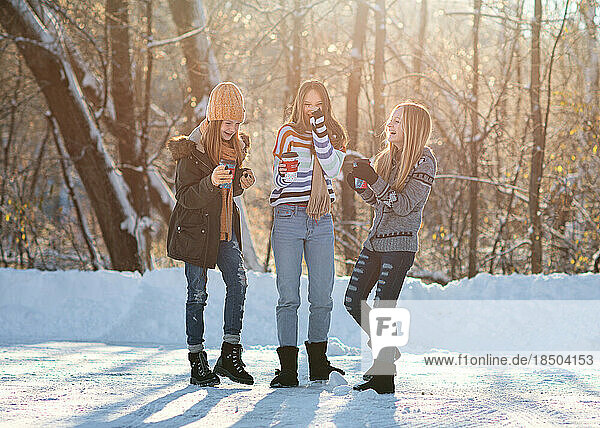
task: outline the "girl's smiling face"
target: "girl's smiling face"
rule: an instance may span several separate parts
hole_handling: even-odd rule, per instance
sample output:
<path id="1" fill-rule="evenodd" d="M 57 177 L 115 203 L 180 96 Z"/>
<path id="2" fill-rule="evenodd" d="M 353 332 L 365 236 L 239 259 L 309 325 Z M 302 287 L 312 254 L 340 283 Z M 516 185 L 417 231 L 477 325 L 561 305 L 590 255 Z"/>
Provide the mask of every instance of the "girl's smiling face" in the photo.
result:
<path id="1" fill-rule="evenodd" d="M 403 142 L 404 138 L 404 131 L 402 125 L 402 119 L 403 109 L 399 108 L 394 111 L 389 120 L 387 126 L 388 140 L 390 143 L 399 147 L 402 147 Z"/>
<path id="2" fill-rule="evenodd" d="M 230 141 L 234 134 L 238 132 L 240 124 L 240 122 L 228 120 L 223 120 L 221 126 L 221 138 L 225 141 Z"/>
<path id="3" fill-rule="evenodd" d="M 320 108 L 323 109 L 323 101 L 319 94 L 316 90 L 312 89 L 306 93 L 303 104 L 303 110 L 305 115 L 307 119 L 311 116 L 312 112 Z"/>

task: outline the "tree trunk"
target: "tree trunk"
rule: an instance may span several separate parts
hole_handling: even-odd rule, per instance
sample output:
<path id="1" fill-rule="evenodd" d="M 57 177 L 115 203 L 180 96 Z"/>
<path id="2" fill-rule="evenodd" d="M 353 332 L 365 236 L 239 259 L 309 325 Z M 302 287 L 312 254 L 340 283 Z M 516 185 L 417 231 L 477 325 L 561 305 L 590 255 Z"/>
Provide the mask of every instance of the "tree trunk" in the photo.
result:
<path id="1" fill-rule="evenodd" d="M 474 0 L 474 5 L 475 13 L 473 16 L 473 75 L 471 95 L 471 140 L 469 145 L 471 172 L 471 177 L 478 177 L 479 173 L 479 155 L 481 142 L 479 132 L 479 121 L 477 115 L 479 104 L 479 50 L 478 46 L 479 40 L 479 25 L 481 21 L 481 0 Z M 477 242 L 479 239 L 479 183 L 474 180 L 469 182 L 469 216 L 471 221 L 470 225 L 469 242 L 469 279 L 477 275 Z"/>
<path id="2" fill-rule="evenodd" d="M 377 150 L 380 146 L 384 129 L 385 115 L 384 81 L 385 71 L 385 42 L 386 36 L 385 17 L 386 13 L 385 4 L 385 0 L 378 0 L 375 15 L 375 52 L 374 65 L 373 84 L 374 116 L 374 142 Z"/>
<path id="3" fill-rule="evenodd" d="M 65 37 L 65 46 L 68 52 L 69 61 L 78 80 L 86 100 L 92 109 L 96 110 L 95 114 L 98 116 L 99 110 L 103 107 L 104 91 L 103 85 L 84 60 L 79 52 L 71 41 Z M 146 169 L 146 182 L 148 186 L 150 201 L 152 205 L 158 212 L 165 223 L 168 223 L 171 212 L 175 204 L 175 199 L 171 190 L 157 171 L 150 164 Z M 110 93 L 107 93 L 106 105 L 101 117 L 110 134 L 117 138 L 119 135 L 114 104 Z"/>
<path id="4" fill-rule="evenodd" d="M 419 31 L 417 45 L 415 51 L 414 63 L 413 67 L 414 69 L 414 73 L 418 75 L 422 72 L 422 68 L 424 53 L 424 49 L 426 40 L 427 18 L 427 0 L 421 0 L 420 17 Z M 421 85 L 421 77 L 417 76 L 415 80 L 415 91 L 418 95 L 420 93 Z"/>
<path id="5" fill-rule="evenodd" d="M 471 128 L 470 155 L 471 177 L 478 177 L 478 168 L 480 152 L 481 139 L 479 134 L 478 107 L 479 65 L 479 52 L 478 48 L 479 36 L 479 31 L 481 16 L 481 0 L 474 0 L 473 42 L 473 68 L 471 106 L 470 117 L 471 115 Z M 468 275 L 470 279 L 478 273 L 477 259 L 477 247 L 479 236 L 479 209 L 478 205 L 479 193 L 479 186 L 477 181 L 474 180 L 469 182 L 469 201 L 470 223 L 468 268 Z"/>
<path id="6" fill-rule="evenodd" d="M 362 0 L 358 0 L 357 6 L 351 53 L 352 59 L 352 66 L 348 82 L 348 88 L 346 102 L 346 126 L 348 134 L 350 147 L 359 150 L 358 143 L 358 106 L 360 91 L 363 60 L 362 55 L 365 43 L 366 35 L 368 12 L 368 4 Z M 342 217 L 346 231 L 354 236 L 356 233 L 349 222 L 356 220 L 355 193 L 344 180 L 341 184 L 342 191 L 341 194 Z M 351 260 L 355 258 L 357 253 L 347 246 L 344 247 L 345 260 Z M 351 265 L 346 264 L 346 273 L 350 273 L 351 269 Z M 371 153 L 370 149 L 367 153 Z"/>
<path id="7" fill-rule="evenodd" d="M 288 27 L 287 19 L 283 19 L 279 27 L 280 31 L 279 33 L 282 44 L 283 54 L 285 62 L 286 74 L 286 83 L 283 94 L 284 101 L 283 116 L 283 121 L 287 120 L 290 108 L 301 82 L 301 71 L 302 67 L 301 48 L 301 35 L 303 23 L 303 15 L 301 15 L 299 0 L 294 0 L 292 18 L 291 34 Z M 286 11 L 288 6 L 288 1 L 284 0 L 280 0 L 280 6 Z M 291 47 L 289 42 L 291 37 L 291 43 Z"/>
<path id="8" fill-rule="evenodd" d="M 217 62 L 210 46 L 210 42 L 205 31 L 199 33 L 192 37 L 187 37 L 180 42 L 186 62 L 186 67 L 189 83 L 189 97 L 186 101 L 187 132 L 191 132 L 193 128 L 205 118 L 210 92 L 221 80 Z M 206 27 L 206 19 L 202 0 L 169 0 L 169 7 L 179 35 L 195 29 Z"/>
<path id="9" fill-rule="evenodd" d="M 532 22 L 531 76 L 530 90 L 531 110 L 533 130 L 533 142 L 529 188 L 529 207 L 531 251 L 531 269 L 533 274 L 542 273 L 542 234 L 541 215 L 539 211 L 539 194 L 543 171 L 543 164 L 545 145 L 545 139 L 540 102 L 540 33 L 542 14 L 541 0 L 535 0 L 534 18 Z"/>
<path id="10" fill-rule="evenodd" d="M 43 93 L 49 109 L 59 125 L 66 149 L 74 164 L 85 188 L 99 223 L 102 234 L 109 253 L 113 269 L 144 271 L 139 252 L 139 245 L 132 227 L 138 217 L 125 195 L 125 184 L 121 176 L 115 171 L 114 164 L 104 149 L 102 137 L 93 117 L 83 97 L 80 87 L 62 48 L 55 36 L 59 29 L 47 30 L 27 3 L 17 0 L 0 0 L 0 22 L 6 31 L 13 36 L 30 40 L 17 41 L 17 46 Z"/>
<path id="11" fill-rule="evenodd" d="M 290 79 L 290 83 L 292 99 L 296 94 L 301 82 L 301 69 L 302 62 L 301 51 L 302 47 L 301 42 L 301 35 L 303 24 L 303 15 L 300 10 L 301 5 L 300 0 L 294 0 L 293 26 L 292 43 L 292 55 Z"/>
<path id="12" fill-rule="evenodd" d="M 153 166 L 146 159 L 147 153 L 147 149 L 150 139 L 150 106 L 152 101 L 151 92 L 151 88 L 153 65 L 153 52 L 149 47 L 147 51 L 145 84 L 141 131 L 141 137 L 142 145 L 145 157 L 144 162 L 145 166 L 144 170 L 151 206 L 157 210 L 164 223 L 168 224 L 172 210 L 175 204 L 175 198 L 170 188 Z M 149 44 L 153 39 L 153 0 L 146 0 L 146 9 L 147 25 L 146 36 Z"/>
<path id="13" fill-rule="evenodd" d="M 358 103 L 360 91 L 363 61 L 363 52 L 365 43 L 368 13 L 368 4 L 362 0 L 358 0 L 358 4 L 353 35 L 351 55 L 352 59 L 352 65 L 348 82 L 348 88 L 346 102 L 346 126 L 350 144 L 358 150 Z M 367 153 L 371 153 L 370 149 Z"/>
<path id="14" fill-rule="evenodd" d="M 137 130 L 137 124 L 135 114 L 135 98 L 133 77 L 130 53 L 129 22 L 128 0 L 106 0 L 106 18 L 111 51 L 111 61 L 112 65 L 111 74 L 111 94 L 115 109 L 117 138 L 120 161 L 120 170 L 129 189 L 129 199 L 141 220 L 139 233 L 145 238 L 139 242 L 144 245 L 141 249 L 143 257 L 147 269 L 152 267 L 150 252 L 151 245 L 149 232 L 150 204 L 146 181 L 145 166 L 145 154 Z"/>
<path id="15" fill-rule="evenodd" d="M 600 69 L 599 62 L 598 39 L 598 26 L 596 23 L 597 18 L 596 13 L 600 3 L 596 0 L 583 0 L 580 5 L 581 13 L 585 23 L 586 29 L 585 34 L 587 53 L 589 56 L 585 67 L 584 74 L 585 87 L 584 94 L 584 104 L 590 108 L 590 116 L 593 122 L 596 115 L 599 109 L 600 98 L 599 81 Z"/>
<path id="16" fill-rule="evenodd" d="M 78 197 L 75 191 L 75 187 L 72 182 L 70 168 L 68 164 L 68 156 L 65 149 L 57 128 L 56 122 L 54 118 L 48 116 L 48 120 L 59 159 L 64 183 L 67 188 L 70 199 L 74 209 L 80 231 L 85 242 L 90 258 L 90 262 L 94 271 L 103 268 L 86 220 Z"/>

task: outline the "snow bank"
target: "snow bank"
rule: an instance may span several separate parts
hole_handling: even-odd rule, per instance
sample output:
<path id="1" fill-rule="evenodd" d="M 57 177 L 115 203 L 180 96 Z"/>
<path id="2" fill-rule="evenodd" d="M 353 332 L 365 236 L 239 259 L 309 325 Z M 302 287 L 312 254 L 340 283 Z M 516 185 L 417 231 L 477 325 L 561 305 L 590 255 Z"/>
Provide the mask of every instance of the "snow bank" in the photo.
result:
<path id="1" fill-rule="evenodd" d="M 587 274 L 571 276 L 564 274 L 495 276 L 481 274 L 476 277 L 453 282 L 444 287 L 425 284 L 413 278 L 406 279 L 400 305 L 411 310 L 411 328 L 409 344 L 404 350 L 420 352 L 433 349 L 493 351 L 520 349 L 527 344 L 529 350 L 597 350 L 600 346 L 600 274 Z M 128 344 L 175 344 L 185 346 L 184 314 L 187 283 L 182 268 L 153 270 L 144 274 L 103 271 L 94 272 L 68 271 L 45 272 L 34 270 L 0 269 L 0 342 L 16 343 L 54 340 L 87 341 Z M 248 287 L 242 339 L 246 347 L 274 347 L 277 343 L 275 324 L 276 287 L 274 274 L 248 272 Z M 332 315 L 330 355 L 356 354 L 361 343 L 360 331 L 342 305 L 348 277 L 337 277 L 334 289 L 334 307 Z M 206 345 L 211 348 L 219 348 L 222 335 L 224 285 L 219 272 L 212 270 L 209 274 L 208 290 L 209 298 L 205 313 L 206 327 Z M 302 277 L 302 302 L 300 310 L 299 344 L 305 340 L 307 327 L 306 277 Z"/>

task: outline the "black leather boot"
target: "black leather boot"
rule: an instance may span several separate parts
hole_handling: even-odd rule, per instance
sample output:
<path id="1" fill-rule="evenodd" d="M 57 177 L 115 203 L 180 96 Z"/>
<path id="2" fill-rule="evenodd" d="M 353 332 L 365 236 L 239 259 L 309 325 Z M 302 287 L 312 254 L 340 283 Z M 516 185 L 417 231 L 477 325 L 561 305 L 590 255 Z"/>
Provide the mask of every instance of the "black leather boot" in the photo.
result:
<path id="1" fill-rule="evenodd" d="M 280 362 L 281 369 L 276 371 L 276 375 L 269 385 L 274 388 L 287 387 L 294 387 L 299 385 L 298 378 L 298 347 L 292 346 L 286 346 L 282 347 L 278 347 L 277 352 Z"/>
<path id="2" fill-rule="evenodd" d="M 354 390 L 362 391 L 372 389 L 380 394 L 395 393 L 394 375 L 373 375 L 371 379 L 364 383 L 354 386 Z"/>
<path id="3" fill-rule="evenodd" d="M 336 371 L 343 375 L 346 373 L 343 370 L 332 366 L 328 360 L 326 354 L 327 346 L 327 342 L 316 342 L 310 343 L 306 340 L 305 344 L 308 356 L 309 368 L 309 377 L 311 381 L 322 380 L 328 380 L 331 372 Z"/>
<path id="4" fill-rule="evenodd" d="M 244 369 L 245 365 L 242 360 L 241 356 L 242 352 L 242 346 L 239 344 L 232 344 L 225 342 L 223 342 L 221 350 L 221 355 L 218 359 L 215 365 L 214 372 L 219 375 L 227 377 L 233 381 L 244 384 L 252 385 L 254 381 L 253 377 Z"/>
<path id="5" fill-rule="evenodd" d="M 367 370 L 363 376 L 363 380 L 367 381 L 371 379 L 374 374 L 391 375 L 396 375 L 396 369 L 395 362 L 399 359 L 401 355 L 399 350 L 395 347 L 388 347 L 380 350 L 378 357 L 374 360 L 372 366 Z"/>
<path id="6" fill-rule="evenodd" d="M 220 379 L 210 369 L 208 364 L 206 352 L 202 351 L 198 353 L 188 353 L 188 357 L 191 367 L 191 371 L 190 384 L 201 386 L 213 386 L 220 383 Z"/>

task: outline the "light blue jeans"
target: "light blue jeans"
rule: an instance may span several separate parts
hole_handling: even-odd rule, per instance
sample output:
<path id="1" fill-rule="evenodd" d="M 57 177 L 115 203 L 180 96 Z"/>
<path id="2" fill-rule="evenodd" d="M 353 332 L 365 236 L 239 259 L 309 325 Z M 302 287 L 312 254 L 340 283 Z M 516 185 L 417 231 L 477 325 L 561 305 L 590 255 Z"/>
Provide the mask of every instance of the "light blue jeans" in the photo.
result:
<path id="1" fill-rule="evenodd" d="M 300 279 L 302 272 L 302 260 L 303 254 L 308 270 L 308 292 L 309 310 L 308 339 L 310 343 L 327 341 L 333 304 L 331 296 L 334 282 L 334 234 L 332 216 L 328 214 L 315 221 L 306 215 L 306 207 L 291 205 L 279 205 L 274 208 L 274 223 L 272 233 L 272 246 L 276 268 L 276 283 L 279 296 L 276 312 L 279 346 L 297 346 L 298 326 L 298 309 L 300 305 Z"/>

